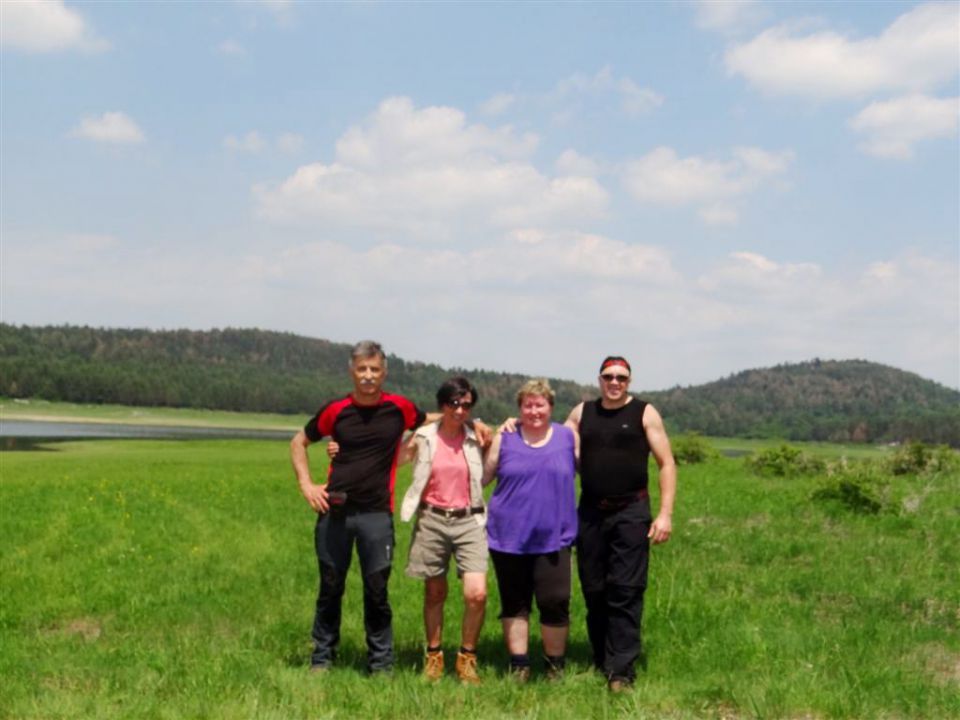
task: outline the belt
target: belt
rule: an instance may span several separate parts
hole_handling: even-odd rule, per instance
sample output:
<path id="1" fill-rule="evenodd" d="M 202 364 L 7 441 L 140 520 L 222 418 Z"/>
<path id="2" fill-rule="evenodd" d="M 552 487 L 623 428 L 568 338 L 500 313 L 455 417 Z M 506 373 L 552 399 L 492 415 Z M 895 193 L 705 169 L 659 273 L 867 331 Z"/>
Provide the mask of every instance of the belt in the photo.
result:
<path id="1" fill-rule="evenodd" d="M 632 504 L 648 497 L 648 489 L 644 489 L 626 496 L 622 495 L 598 499 L 592 505 L 597 509 L 605 511 L 611 511 L 620 510 Z"/>
<path id="2" fill-rule="evenodd" d="M 480 507 L 444 508 L 432 505 L 428 503 L 422 502 L 420 507 L 424 510 L 427 510 L 433 513 L 444 517 L 448 519 L 461 518 L 471 515 L 480 514 L 484 512 L 484 508 Z"/>

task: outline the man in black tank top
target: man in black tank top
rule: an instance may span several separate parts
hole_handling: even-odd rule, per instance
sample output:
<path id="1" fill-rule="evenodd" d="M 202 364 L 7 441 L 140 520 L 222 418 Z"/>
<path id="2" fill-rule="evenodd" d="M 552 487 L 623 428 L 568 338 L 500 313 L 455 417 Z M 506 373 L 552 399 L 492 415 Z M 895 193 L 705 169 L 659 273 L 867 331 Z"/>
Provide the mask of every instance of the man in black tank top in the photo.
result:
<path id="1" fill-rule="evenodd" d="M 620 692 L 631 685 L 635 677 L 634 665 L 641 651 L 640 631 L 650 543 L 659 544 L 670 539 L 676 484 L 676 468 L 662 420 L 655 407 L 628 394 L 631 371 L 629 363 L 620 356 L 606 357 L 600 371 L 601 398 L 575 407 L 565 423 L 581 434 L 580 458 L 581 494 L 577 548 L 578 571 L 587 609 L 587 626 L 596 666 L 607 676 L 609 689 Z M 651 452 L 659 466 L 659 511 L 655 518 L 651 515 L 647 466 Z"/>

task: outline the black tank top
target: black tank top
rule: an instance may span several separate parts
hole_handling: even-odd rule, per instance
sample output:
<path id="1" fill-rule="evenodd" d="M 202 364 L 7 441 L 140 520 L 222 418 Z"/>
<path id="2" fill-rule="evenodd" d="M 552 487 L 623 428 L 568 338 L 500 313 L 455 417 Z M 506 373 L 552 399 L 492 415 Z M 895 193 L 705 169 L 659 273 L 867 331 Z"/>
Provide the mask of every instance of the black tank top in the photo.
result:
<path id="1" fill-rule="evenodd" d="M 628 495 L 646 489 L 648 485 L 648 462 L 650 449 L 642 424 L 642 418 L 647 402 L 635 399 L 621 407 L 613 410 L 603 408 L 600 399 L 584 403 L 579 426 L 581 441 L 581 458 L 580 469 L 582 496 L 589 502 L 595 502 L 601 499 Z"/>

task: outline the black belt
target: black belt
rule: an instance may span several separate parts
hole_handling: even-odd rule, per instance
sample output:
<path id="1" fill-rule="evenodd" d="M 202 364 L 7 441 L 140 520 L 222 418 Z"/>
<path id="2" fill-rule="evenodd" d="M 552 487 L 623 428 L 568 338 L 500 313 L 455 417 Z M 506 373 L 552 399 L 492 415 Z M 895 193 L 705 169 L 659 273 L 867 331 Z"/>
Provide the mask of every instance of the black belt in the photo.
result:
<path id="1" fill-rule="evenodd" d="M 432 505 L 428 503 L 422 502 L 420 507 L 423 509 L 444 517 L 448 519 L 461 518 L 471 515 L 480 514 L 484 512 L 484 508 L 480 507 L 467 507 L 451 509 L 452 508 L 444 508 Z"/>
<path id="2" fill-rule="evenodd" d="M 648 490 L 644 489 L 634 493 L 597 499 L 587 504 L 597 509 L 604 511 L 614 511 L 622 509 L 649 496 Z"/>

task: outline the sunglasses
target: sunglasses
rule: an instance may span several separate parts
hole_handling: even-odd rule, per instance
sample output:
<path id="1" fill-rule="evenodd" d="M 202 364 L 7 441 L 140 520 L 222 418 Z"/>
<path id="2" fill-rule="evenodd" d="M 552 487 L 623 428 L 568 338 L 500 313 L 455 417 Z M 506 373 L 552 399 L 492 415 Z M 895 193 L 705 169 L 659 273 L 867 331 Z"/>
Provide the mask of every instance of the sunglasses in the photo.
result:
<path id="1" fill-rule="evenodd" d="M 446 404 L 450 407 L 455 409 L 459 408 L 463 408 L 465 410 L 470 410 L 473 406 L 473 402 L 458 399 L 454 399 L 447 402 Z"/>
<path id="2" fill-rule="evenodd" d="M 631 376 L 619 374 L 601 374 L 600 376 L 602 380 L 608 383 L 616 381 L 620 383 L 625 383 L 629 381 L 630 377 Z"/>

